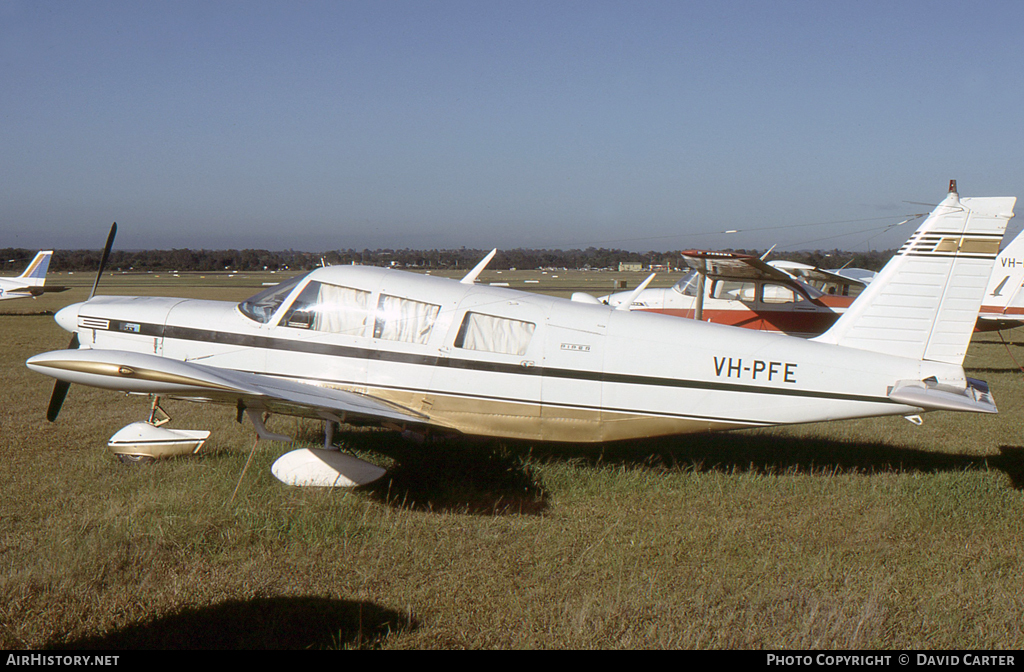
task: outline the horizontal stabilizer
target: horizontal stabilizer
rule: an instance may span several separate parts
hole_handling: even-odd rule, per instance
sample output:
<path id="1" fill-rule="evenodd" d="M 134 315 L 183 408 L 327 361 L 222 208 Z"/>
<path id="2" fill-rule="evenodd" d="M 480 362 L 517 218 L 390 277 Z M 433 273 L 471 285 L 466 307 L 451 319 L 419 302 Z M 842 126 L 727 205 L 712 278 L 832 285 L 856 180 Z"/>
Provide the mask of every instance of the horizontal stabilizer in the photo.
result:
<path id="1" fill-rule="evenodd" d="M 942 410 L 985 413 L 993 414 L 998 412 L 994 401 L 989 391 L 988 385 L 982 381 L 968 378 L 966 389 L 959 391 L 930 386 L 920 381 L 897 385 L 889 394 L 889 398 L 896 402 L 929 410 Z"/>

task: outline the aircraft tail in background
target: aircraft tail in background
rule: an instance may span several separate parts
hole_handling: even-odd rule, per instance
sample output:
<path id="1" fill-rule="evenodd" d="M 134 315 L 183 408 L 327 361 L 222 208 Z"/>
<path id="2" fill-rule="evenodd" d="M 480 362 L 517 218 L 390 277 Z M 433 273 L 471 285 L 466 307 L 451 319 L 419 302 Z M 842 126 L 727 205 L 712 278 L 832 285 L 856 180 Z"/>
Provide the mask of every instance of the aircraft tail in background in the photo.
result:
<path id="1" fill-rule="evenodd" d="M 41 287 L 44 285 L 46 276 L 53 252 L 51 249 L 47 251 L 39 251 L 23 273 L 15 278 L 27 287 Z"/>

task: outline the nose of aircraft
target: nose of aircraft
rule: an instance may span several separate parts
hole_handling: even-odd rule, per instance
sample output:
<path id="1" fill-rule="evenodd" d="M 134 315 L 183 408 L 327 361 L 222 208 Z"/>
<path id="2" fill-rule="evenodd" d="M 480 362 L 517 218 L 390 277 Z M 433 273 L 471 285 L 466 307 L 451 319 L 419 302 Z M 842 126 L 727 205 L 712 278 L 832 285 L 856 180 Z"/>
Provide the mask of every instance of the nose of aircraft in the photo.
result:
<path id="1" fill-rule="evenodd" d="M 80 307 L 84 304 L 80 302 L 64 307 L 55 314 L 54 319 L 62 328 L 70 332 L 77 332 L 78 324 L 78 315 Z"/>

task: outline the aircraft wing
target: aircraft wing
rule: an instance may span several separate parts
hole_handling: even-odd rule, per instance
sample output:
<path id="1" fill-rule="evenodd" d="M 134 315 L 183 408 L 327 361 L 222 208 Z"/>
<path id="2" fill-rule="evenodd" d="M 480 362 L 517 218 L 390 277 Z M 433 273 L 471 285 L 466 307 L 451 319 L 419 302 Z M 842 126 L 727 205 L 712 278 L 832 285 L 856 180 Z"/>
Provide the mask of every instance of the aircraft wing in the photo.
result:
<path id="1" fill-rule="evenodd" d="M 813 266 L 796 262 L 777 260 L 768 263 L 772 266 L 782 270 L 805 281 L 846 286 L 865 287 L 867 283 L 858 279 L 842 275 Z"/>
<path id="2" fill-rule="evenodd" d="M 284 379 L 257 373 L 230 370 L 140 353 L 124 351 L 80 349 L 46 352 L 29 359 L 26 363 L 30 369 L 66 382 L 131 392 L 169 396 L 176 398 L 227 403 L 243 408 L 263 410 L 291 415 L 347 421 L 353 417 L 381 421 L 424 423 L 427 416 L 378 398 L 354 392 Z"/>
<path id="3" fill-rule="evenodd" d="M 701 250 L 690 250 L 681 252 L 682 258 L 688 266 L 712 279 L 749 280 L 771 280 L 783 283 L 792 283 L 794 279 L 791 275 L 766 263 L 756 256 L 736 253 Z"/>

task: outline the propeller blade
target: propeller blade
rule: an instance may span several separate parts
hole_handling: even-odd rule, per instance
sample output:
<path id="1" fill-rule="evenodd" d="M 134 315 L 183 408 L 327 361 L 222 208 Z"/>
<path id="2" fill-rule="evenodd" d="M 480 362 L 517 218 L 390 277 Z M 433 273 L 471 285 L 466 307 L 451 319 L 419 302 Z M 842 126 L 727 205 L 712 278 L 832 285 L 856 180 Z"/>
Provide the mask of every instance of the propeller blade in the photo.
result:
<path id="1" fill-rule="evenodd" d="M 53 422 L 56 420 L 69 389 L 70 383 L 58 380 L 55 383 L 47 411 L 46 417 L 48 421 Z"/>
<path id="2" fill-rule="evenodd" d="M 52 392 L 46 415 L 48 421 L 53 422 L 58 416 L 70 388 L 70 383 L 58 380 L 55 384 Z M 92 299 L 95 294 L 114 242 L 117 227 L 115 221 L 110 229 L 101 258 L 97 275 L 88 299 Z M 67 349 L 78 349 L 80 345 L 77 331 L 72 336 Z"/>
<path id="3" fill-rule="evenodd" d="M 55 421 L 61 409 L 70 387 L 70 383 L 57 380 L 55 383 L 47 411 L 46 417 L 48 421 L 53 422 Z M 78 349 L 80 345 L 77 332 L 74 332 L 66 349 Z"/>
<path id="4" fill-rule="evenodd" d="M 95 295 L 98 285 L 112 248 L 117 229 L 116 222 L 114 222 L 110 230 L 101 258 L 97 275 L 93 286 L 88 299 L 91 299 Z"/>

